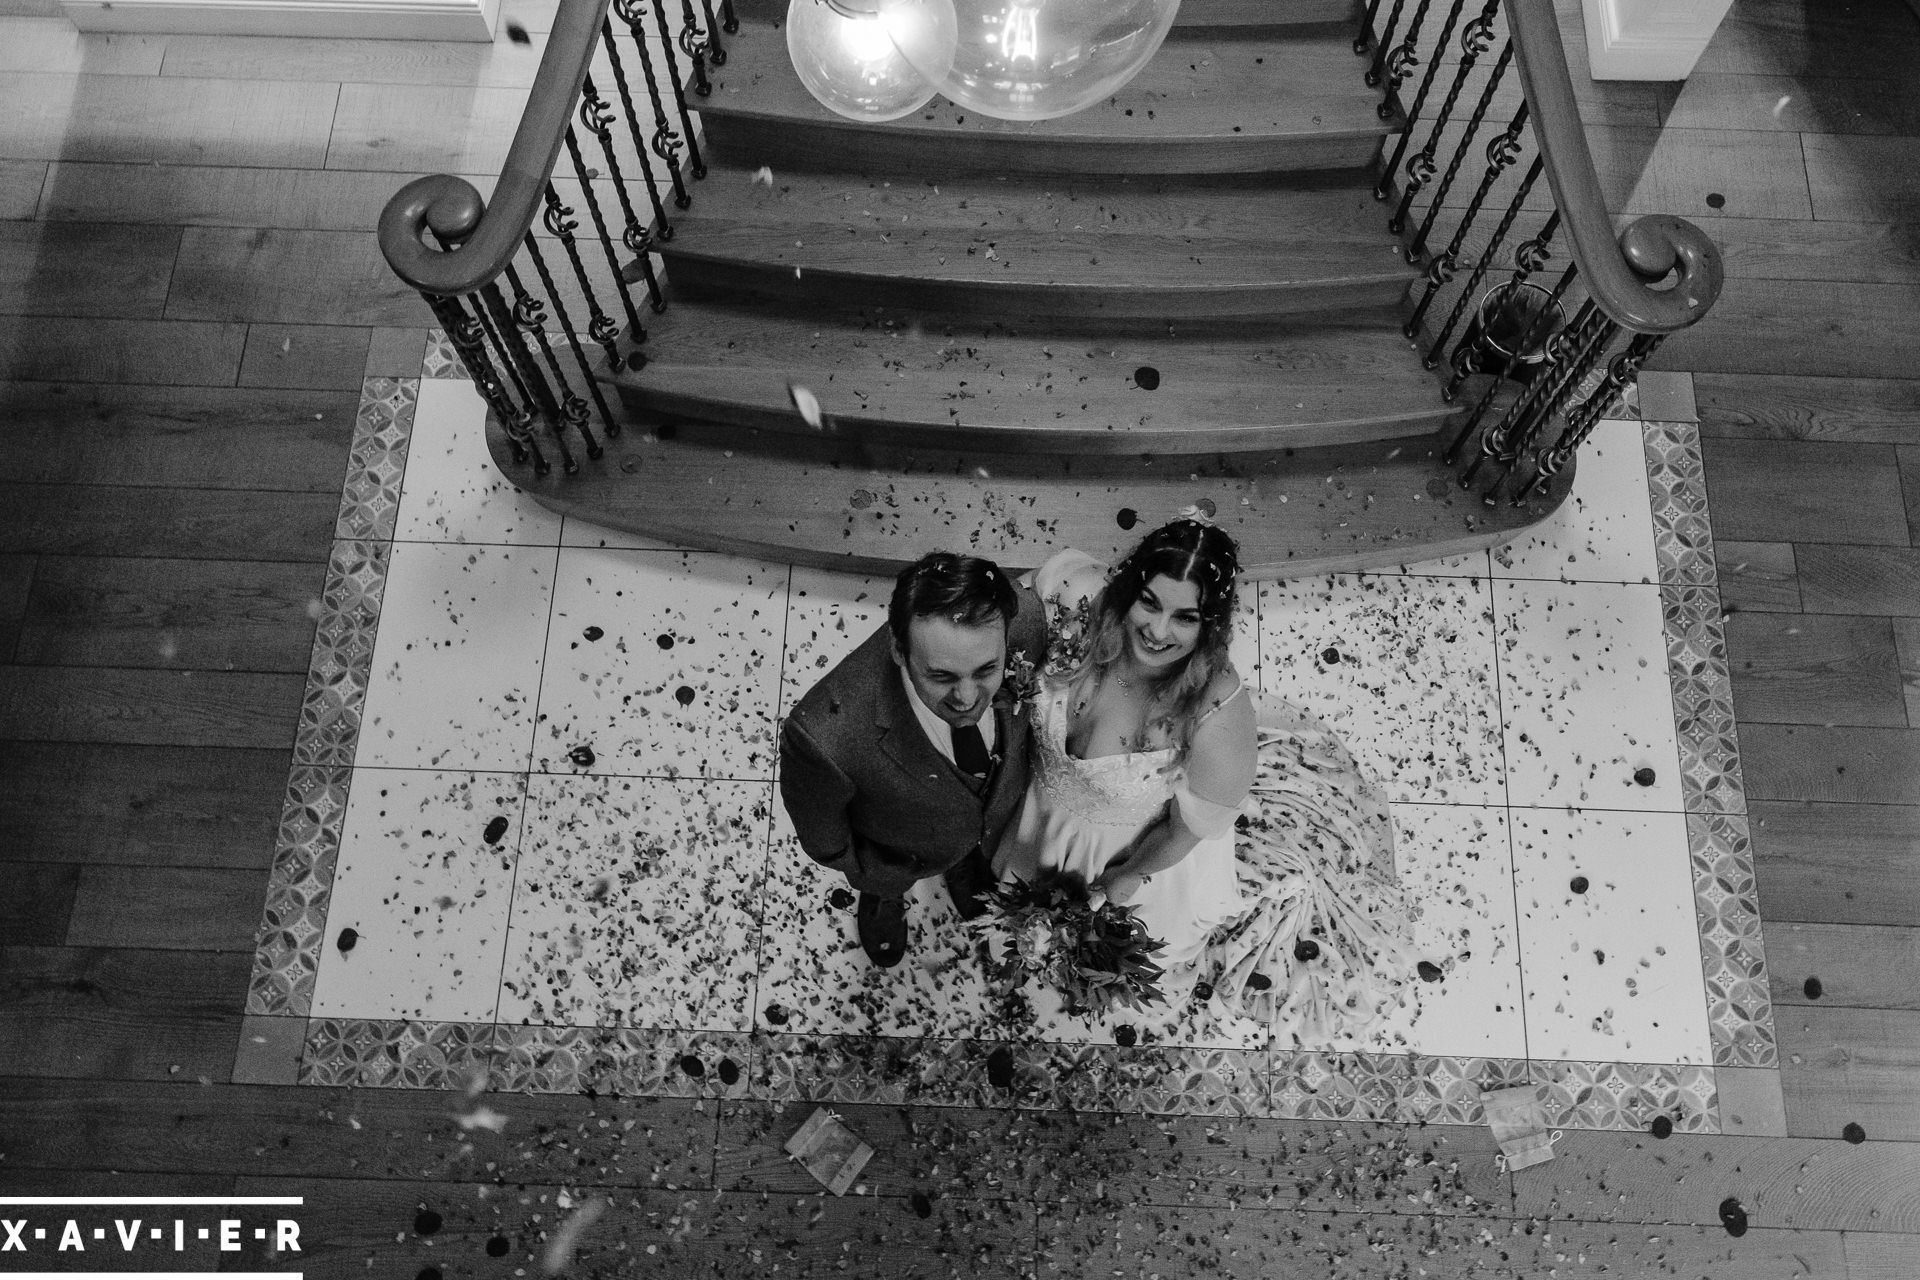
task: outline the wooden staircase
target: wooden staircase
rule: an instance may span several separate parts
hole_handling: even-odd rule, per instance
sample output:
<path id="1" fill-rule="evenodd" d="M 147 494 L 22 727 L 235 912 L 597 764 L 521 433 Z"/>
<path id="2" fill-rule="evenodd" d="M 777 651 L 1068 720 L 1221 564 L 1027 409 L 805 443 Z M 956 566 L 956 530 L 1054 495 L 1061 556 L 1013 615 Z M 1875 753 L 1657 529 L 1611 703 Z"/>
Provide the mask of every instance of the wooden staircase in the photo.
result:
<path id="1" fill-rule="evenodd" d="M 1401 123 L 1362 82 L 1347 5 L 1323 0 L 1186 0 L 1179 25 L 1144 72 L 1110 101 L 1062 120 L 1023 125 L 982 118 L 939 99 L 903 121 L 871 127 L 837 118 L 810 99 L 788 66 L 778 7 L 752 0 L 700 110 L 708 175 L 660 243 L 671 306 L 650 319 L 643 366 L 605 377 L 635 424 L 576 473 L 533 477 L 496 427 L 493 448 L 503 470 L 552 508 L 671 541 L 835 568 L 884 573 L 932 548 L 967 549 L 1024 569 L 1066 544 L 1109 555 L 1187 506 L 1208 510 L 1240 540 L 1249 573 L 1273 577 L 1406 563 L 1498 544 L 1551 512 L 1569 491 L 1571 467 L 1529 506 L 1486 505 L 1439 463 L 1451 407 L 1401 331 L 1414 276 L 1372 195 L 1381 140 Z"/>

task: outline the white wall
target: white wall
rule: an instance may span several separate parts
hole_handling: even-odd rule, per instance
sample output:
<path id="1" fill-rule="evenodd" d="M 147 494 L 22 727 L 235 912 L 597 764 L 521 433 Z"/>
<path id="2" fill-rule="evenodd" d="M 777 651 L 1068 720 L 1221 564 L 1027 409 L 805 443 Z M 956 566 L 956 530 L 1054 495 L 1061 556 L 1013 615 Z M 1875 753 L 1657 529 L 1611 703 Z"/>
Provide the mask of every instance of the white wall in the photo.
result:
<path id="1" fill-rule="evenodd" d="M 1591 76 L 1597 80 L 1685 80 L 1731 5 L 1732 0 L 1583 0 Z"/>
<path id="2" fill-rule="evenodd" d="M 60 0 L 61 8 L 76 27 L 84 31 L 240 35 L 264 35 L 491 41 L 501 0 Z"/>

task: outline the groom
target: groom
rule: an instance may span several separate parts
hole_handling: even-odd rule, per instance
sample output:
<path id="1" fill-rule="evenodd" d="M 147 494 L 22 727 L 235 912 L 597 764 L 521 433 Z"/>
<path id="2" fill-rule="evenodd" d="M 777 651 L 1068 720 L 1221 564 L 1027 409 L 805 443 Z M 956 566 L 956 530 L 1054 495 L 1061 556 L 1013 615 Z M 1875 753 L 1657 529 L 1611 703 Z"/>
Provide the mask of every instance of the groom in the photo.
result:
<path id="1" fill-rule="evenodd" d="M 1001 690 L 1010 652 L 1043 657 L 1045 632 L 1041 601 L 986 559 L 934 552 L 906 568 L 896 579 L 886 625 L 823 677 L 795 706 L 780 733 L 781 793 L 804 851 L 858 889 L 857 928 L 862 948 L 876 965 L 889 968 L 904 958 L 908 937 L 905 894 L 916 880 L 941 874 L 963 920 L 980 914 L 979 894 L 991 886 L 990 858 L 1016 811 L 1028 781 L 1028 729 Z"/>

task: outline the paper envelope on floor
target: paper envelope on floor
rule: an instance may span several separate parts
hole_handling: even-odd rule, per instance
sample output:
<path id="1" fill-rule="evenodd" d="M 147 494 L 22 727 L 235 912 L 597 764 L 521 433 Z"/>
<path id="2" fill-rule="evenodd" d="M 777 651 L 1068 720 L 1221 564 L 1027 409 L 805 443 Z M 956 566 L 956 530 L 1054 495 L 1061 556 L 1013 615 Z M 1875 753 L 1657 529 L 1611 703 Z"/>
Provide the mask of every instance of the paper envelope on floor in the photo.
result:
<path id="1" fill-rule="evenodd" d="M 1521 1086 L 1481 1094 L 1486 1121 L 1499 1144 L 1509 1172 L 1552 1160 L 1554 1134 L 1550 1133 L 1545 1109 L 1534 1086 Z"/>
<path id="2" fill-rule="evenodd" d="M 815 1110 L 784 1146 L 790 1156 L 801 1161 L 811 1174 L 836 1196 L 844 1195 L 873 1154 L 872 1148 L 845 1126 L 836 1114 L 825 1108 Z"/>

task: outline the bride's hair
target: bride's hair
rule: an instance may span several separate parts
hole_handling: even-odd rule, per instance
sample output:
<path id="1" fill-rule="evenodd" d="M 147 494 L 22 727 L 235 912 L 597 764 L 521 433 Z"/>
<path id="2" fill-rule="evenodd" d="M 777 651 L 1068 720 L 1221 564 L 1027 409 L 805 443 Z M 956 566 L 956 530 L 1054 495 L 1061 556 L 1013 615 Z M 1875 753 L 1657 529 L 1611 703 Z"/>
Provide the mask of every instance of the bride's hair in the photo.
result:
<path id="1" fill-rule="evenodd" d="M 1161 576 L 1196 586 L 1201 624 L 1199 639 L 1177 675 L 1155 694 L 1149 723 L 1163 725 L 1174 744 L 1185 750 L 1195 725 L 1208 708 L 1202 705 L 1213 678 L 1229 666 L 1228 653 L 1239 563 L 1236 543 L 1227 533 L 1205 521 L 1182 518 L 1149 532 L 1113 569 L 1090 618 L 1086 660 L 1074 679 L 1101 678 L 1126 649 L 1126 617 L 1150 581 Z"/>

